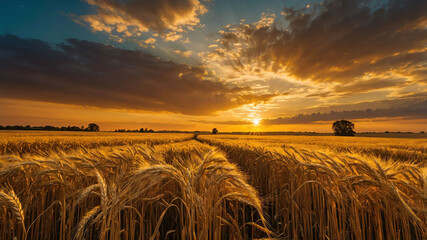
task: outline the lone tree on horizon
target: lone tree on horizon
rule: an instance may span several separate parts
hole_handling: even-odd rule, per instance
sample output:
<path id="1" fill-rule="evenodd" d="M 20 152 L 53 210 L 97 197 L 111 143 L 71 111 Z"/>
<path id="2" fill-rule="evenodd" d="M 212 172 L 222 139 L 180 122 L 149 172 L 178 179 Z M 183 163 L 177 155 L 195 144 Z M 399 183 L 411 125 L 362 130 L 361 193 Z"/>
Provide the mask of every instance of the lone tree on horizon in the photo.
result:
<path id="1" fill-rule="evenodd" d="M 88 130 L 91 131 L 97 132 L 101 130 L 100 129 L 99 125 L 98 125 L 94 123 L 90 123 L 88 126 Z"/>
<path id="2" fill-rule="evenodd" d="M 338 120 L 333 123 L 332 128 L 334 132 L 334 135 L 339 136 L 354 136 L 356 132 L 354 130 L 354 123 L 351 122 L 347 120 Z"/>
<path id="3" fill-rule="evenodd" d="M 217 134 L 218 133 L 218 129 L 217 128 L 213 128 L 212 130 L 212 134 Z"/>

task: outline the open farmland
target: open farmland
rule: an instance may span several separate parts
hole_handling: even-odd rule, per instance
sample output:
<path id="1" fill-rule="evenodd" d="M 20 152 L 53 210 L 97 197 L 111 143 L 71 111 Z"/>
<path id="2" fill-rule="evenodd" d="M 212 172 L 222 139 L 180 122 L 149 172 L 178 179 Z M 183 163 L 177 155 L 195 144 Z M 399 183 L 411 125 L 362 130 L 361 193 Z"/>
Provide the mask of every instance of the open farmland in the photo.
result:
<path id="1" fill-rule="evenodd" d="M 360 137 L 319 136 L 263 136 L 241 135 L 211 135 L 209 136 L 198 137 L 210 143 L 218 143 L 243 145 L 248 147 L 287 148 L 293 147 L 302 150 L 326 152 L 335 155 L 338 153 L 356 153 L 370 157 L 377 157 L 385 161 L 389 160 L 393 161 L 427 163 L 427 138 L 394 138 Z"/>
<path id="2" fill-rule="evenodd" d="M 210 135 L 126 133 L 5 132 L 0 134 L 0 239 L 113 239 L 252 239 L 261 238 L 284 239 L 426 239 L 427 198 L 426 139 L 410 139 L 315 136 L 282 136 Z"/>
<path id="3" fill-rule="evenodd" d="M 139 144 L 151 146 L 156 144 L 169 143 L 187 140 L 193 138 L 193 134 L 162 134 L 146 133 L 142 134 L 136 133 L 114 133 L 102 132 L 98 133 L 88 132 L 62 132 L 59 134 L 55 132 L 29 131 L 22 132 L 18 131 L 2 131 L 0 134 L 0 154 L 20 154 L 20 155 L 29 153 L 38 154 L 42 152 L 60 152 L 69 151 L 75 149 L 90 149 L 106 147 L 125 146 L 129 146 Z"/>

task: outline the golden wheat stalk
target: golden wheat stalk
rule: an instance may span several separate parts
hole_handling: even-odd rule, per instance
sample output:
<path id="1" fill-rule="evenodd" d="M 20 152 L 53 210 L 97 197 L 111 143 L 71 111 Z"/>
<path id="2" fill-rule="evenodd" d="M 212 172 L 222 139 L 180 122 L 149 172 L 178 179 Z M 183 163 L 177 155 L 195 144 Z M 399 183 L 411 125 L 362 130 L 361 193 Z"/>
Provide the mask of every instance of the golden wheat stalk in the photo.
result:
<path id="1" fill-rule="evenodd" d="M 26 234 L 25 219 L 24 210 L 20 201 L 18 197 L 12 188 L 8 189 L 10 190 L 6 190 L 0 189 L 0 203 L 2 203 L 11 211 L 13 215 L 16 219 L 21 225 L 23 230 L 24 238 L 25 239 Z"/>

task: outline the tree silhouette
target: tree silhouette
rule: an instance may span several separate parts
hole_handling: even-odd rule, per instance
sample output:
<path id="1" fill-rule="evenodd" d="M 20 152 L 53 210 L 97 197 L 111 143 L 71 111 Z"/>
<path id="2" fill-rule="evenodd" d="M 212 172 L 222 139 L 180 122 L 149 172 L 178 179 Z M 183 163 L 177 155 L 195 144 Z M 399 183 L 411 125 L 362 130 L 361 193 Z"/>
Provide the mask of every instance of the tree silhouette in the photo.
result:
<path id="1" fill-rule="evenodd" d="M 347 120 L 338 120 L 333 123 L 332 128 L 334 132 L 335 135 L 340 136 L 355 136 L 353 135 L 357 132 L 354 131 L 354 123 L 351 122 Z"/>
<path id="2" fill-rule="evenodd" d="M 99 125 L 98 125 L 94 123 L 90 123 L 88 126 L 88 130 L 90 131 L 94 131 L 95 132 L 100 131 Z"/>
<path id="3" fill-rule="evenodd" d="M 212 130 L 212 134 L 217 134 L 218 133 L 218 129 L 217 128 L 213 128 Z"/>

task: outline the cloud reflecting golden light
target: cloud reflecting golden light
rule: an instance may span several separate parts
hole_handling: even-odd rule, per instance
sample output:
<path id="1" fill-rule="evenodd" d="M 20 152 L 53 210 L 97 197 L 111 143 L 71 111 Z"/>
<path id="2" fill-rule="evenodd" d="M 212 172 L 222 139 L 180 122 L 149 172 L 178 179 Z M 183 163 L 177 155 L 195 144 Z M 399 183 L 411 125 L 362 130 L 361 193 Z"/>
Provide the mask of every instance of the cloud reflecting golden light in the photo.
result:
<path id="1" fill-rule="evenodd" d="M 131 1 L 109 0 L 86 0 L 87 3 L 96 9 L 96 13 L 77 17 L 73 17 L 76 22 L 89 25 L 92 31 L 99 31 L 108 33 L 113 39 L 120 42 L 129 37 L 140 37 L 142 33 L 153 31 L 152 36 L 160 36 L 166 41 L 175 41 L 183 37 L 182 33 L 189 30 L 194 30 L 200 23 L 200 16 L 207 12 L 206 6 L 198 0 L 183 0 L 177 1 L 161 0 L 153 1 L 147 0 Z M 157 40 L 153 38 L 149 38 L 145 40 L 145 44 L 154 44 Z"/>
<path id="2" fill-rule="evenodd" d="M 89 121 L 99 121 L 108 129 L 121 125 L 125 128 L 141 125 L 155 129 L 209 130 L 216 126 L 221 131 L 330 131 L 330 121 L 343 118 L 356 121 L 360 130 L 400 130 L 415 131 L 425 130 L 420 122 L 427 120 L 427 73 L 426 56 L 427 30 L 426 1 L 413 0 L 379 1 L 369 0 L 362 4 L 358 1 L 346 0 L 329 0 L 318 3 L 310 1 L 297 5 L 284 4 L 283 8 L 274 8 L 256 16 L 216 20 L 215 12 L 217 1 L 197 0 L 161 0 L 155 1 L 85 0 L 83 5 L 92 9 L 72 15 L 79 28 L 89 26 L 93 35 L 106 41 L 79 36 L 66 40 L 51 41 L 45 38 L 26 38 L 20 35 L 0 34 L 0 101 L 0 124 L 30 121 L 26 124 L 41 123 L 85 124 Z M 61 111 L 55 111 L 53 106 L 61 106 Z"/>

